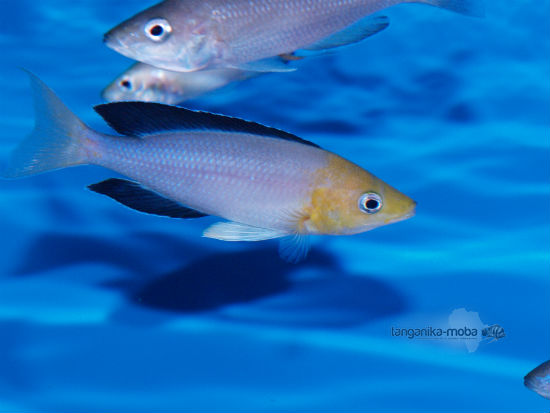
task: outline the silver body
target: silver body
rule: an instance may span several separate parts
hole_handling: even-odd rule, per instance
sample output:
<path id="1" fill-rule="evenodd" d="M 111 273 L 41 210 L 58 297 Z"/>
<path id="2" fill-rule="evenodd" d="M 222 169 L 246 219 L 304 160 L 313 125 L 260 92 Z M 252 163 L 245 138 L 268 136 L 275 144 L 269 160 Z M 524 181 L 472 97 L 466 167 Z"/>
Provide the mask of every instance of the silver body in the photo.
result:
<path id="1" fill-rule="evenodd" d="M 197 14 L 212 21 L 212 30 L 216 32 L 216 36 L 226 47 L 219 47 L 219 61 L 237 65 L 241 63 L 258 60 L 269 57 L 292 52 L 316 42 L 345 28 L 365 16 L 402 1 L 396 0 L 280 0 L 249 1 L 245 0 L 226 1 L 222 0 L 194 0 L 195 6 L 203 10 Z M 167 0 L 167 3 L 182 4 L 182 0 Z"/>
<path id="2" fill-rule="evenodd" d="M 342 30 L 368 15 L 399 3 L 408 2 L 417 2 L 438 5 L 442 3 L 459 3 L 464 0 L 253 0 L 165 0 L 120 24 L 105 35 L 105 41 L 108 46 L 129 57 L 165 69 L 179 71 L 193 71 L 201 69 L 219 67 L 243 67 L 248 62 L 253 62 L 289 53 L 314 44 Z M 160 18 L 165 19 L 166 36 L 153 41 L 146 31 L 150 22 Z"/>
<path id="3" fill-rule="evenodd" d="M 136 63 L 107 86 L 101 94 L 104 99 L 111 102 L 118 101 L 136 101 L 155 102 L 167 104 L 178 104 L 190 99 L 195 98 L 224 87 L 232 83 L 260 75 L 262 73 L 229 68 L 224 68 L 184 73 L 164 70 L 144 63 Z"/>
<path id="4" fill-rule="evenodd" d="M 185 132 L 165 133 L 144 138 L 112 137 L 94 133 L 90 137 L 91 144 L 86 145 L 88 162 L 104 166 L 130 178 L 167 197 L 193 209 L 230 220 L 264 228 L 291 230 L 293 215 L 301 212 L 310 199 L 315 171 L 327 165 L 327 152 L 317 148 L 289 141 L 239 133 L 215 133 L 211 132 Z"/>

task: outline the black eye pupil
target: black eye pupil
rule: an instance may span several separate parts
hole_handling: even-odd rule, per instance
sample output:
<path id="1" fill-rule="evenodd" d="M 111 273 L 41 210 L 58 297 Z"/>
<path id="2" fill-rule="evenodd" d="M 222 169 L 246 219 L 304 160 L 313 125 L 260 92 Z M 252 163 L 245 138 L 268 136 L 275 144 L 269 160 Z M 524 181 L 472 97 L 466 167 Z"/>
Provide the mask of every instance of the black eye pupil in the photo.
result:
<path id="1" fill-rule="evenodd" d="M 373 199 L 368 199 L 365 205 L 367 209 L 371 210 L 376 209 L 379 207 L 379 203 L 377 200 Z"/>
<path id="2" fill-rule="evenodd" d="M 161 25 L 154 25 L 150 30 L 150 34 L 154 36 L 160 36 L 163 34 L 164 30 Z"/>
<path id="3" fill-rule="evenodd" d="M 125 88 L 130 89 L 131 87 L 131 82 L 127 80 L 123 80 L 121 83 L 121 86 Z"/>

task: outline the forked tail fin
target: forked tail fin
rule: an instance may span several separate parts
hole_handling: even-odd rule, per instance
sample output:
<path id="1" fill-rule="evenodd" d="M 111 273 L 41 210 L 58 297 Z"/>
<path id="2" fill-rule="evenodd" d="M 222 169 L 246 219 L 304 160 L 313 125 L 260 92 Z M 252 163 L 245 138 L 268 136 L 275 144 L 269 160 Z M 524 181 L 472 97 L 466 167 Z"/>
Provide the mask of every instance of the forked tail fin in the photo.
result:
<path id="1" fill-rule="evenodd" d="M 87 156 L 82 142 L 88 127 L 78 119 L 40 79 L 28 71 L 33 92 L 35 115 L 35 127 L 32 133 L 15 148 L 2 174 L 5 178 L 17 178 L 37 174 L 43 172 L 86 163 Z"/>

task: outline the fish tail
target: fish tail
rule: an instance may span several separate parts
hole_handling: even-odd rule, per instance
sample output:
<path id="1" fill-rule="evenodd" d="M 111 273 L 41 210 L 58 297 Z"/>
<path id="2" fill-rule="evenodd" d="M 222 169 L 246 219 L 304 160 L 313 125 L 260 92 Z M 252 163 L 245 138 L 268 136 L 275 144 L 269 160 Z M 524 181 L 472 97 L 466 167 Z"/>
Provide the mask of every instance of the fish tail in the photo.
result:
<path id="1" fill-rule="evenodd" d="M 412 2 L 417 2 L 429 4 L 438 7 L 446 9 L 462 14 L 470 16 L 479 17 L 484 17 L 485 13 L 484 2 L 483 0 L 412 0 Z"/>
<path id="2" fill-rule="evenodd" d="M 54 93 L 38 77 L 27 71 L 32 87 L 35 112 L 35 126 L 33 132 L 15 148 L 3 172 L 4 178 L 17 178 L 37 174 L 42 172 L 87 163 L 87 154 L 83 143 L 86 135 L 91 135 L 92 131 L 71 112 Z"/>

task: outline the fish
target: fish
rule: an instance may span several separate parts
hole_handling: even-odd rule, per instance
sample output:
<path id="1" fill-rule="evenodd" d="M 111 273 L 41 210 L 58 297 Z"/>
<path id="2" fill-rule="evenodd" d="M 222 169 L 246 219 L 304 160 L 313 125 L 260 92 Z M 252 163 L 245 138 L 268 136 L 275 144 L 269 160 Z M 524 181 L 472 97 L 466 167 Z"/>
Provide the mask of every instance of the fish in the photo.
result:
<path id="1" fill-rule="evenodd" d="M 488 326 L 482 329 L 482 336 L 487 339 L 492 338 L 491 342 L 501 339 L 505 337 L 505 333 L 504 328 L 497 324 L 493 324 L 495 325 Z"/>
<path id="2" fill-rule="evenodd" d="M 29 73 L 34 99 L 35 127 L 32 133 L 15 148 L 3 171 L 4 178 L 19 178 L 57 169 L 86 164 L 99 165 L 126 177 L 108 179 L 88 186 L 90 190 L 109 197 L 126 206 L 141 212 L 182 219 L 216 216 L 226 220 L 212 224 L 203 233 L 204 237 L 227 241 L 257 241 L 280 238 L 279 251 L 282 258 L 290 262 L 297 262 L 307 255 L 309 235 L 352 235 L 414 216 L 416 202 L 359 166 L 310 142 L 284 131 L 241 119 L 151 102 L 118 102 L 98 105 L 93 108 L 119 135 L 101 133 L 85 126 L 38 77 Z"/>
<path id="3" fill-rule="evenodd" d="M 550 359 L 537 367 L 527 374 L 524 378 L 524 385 L 546 399 L 550 399 Z"/>
<path id="4" fill-rule="evenodd" d="M 389 7 L 402 3 L 421 3 L 472 16 L 484 16 L 483 0 L 253 0 L 166 0 L 136 14 L 105 33 L 104 42 L 107 46 L 127 57 L 167 70 L 185 72 L 224 67 L 228 67 L 265 72 L 288 72 L 297 68 L 283 64 L 277 57 L 291 53 L 319 53 L 359 42 L 385 29 L 390 24 L 387 16 L 372 15 Z"/>
<path id="5" fill-rule="evenodd" d="M 157 68 L 150 65 L 138 62 L 133 65 L 113 81 L 103 90 L 101 95 L 103 99 L 110 102 L 127 101 L 138 101 L 164 103 L 170 105 L 179 104 L 187 100 L 195 98 L 212 91 L 225 87 L 231 83 L 241 81 L 261 75 L 261 72 L 250 71 L 228 68 L 224 68 L 192 72 L 175 72 Z"/>

